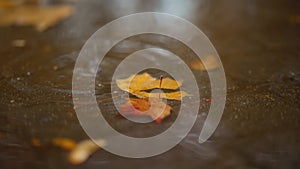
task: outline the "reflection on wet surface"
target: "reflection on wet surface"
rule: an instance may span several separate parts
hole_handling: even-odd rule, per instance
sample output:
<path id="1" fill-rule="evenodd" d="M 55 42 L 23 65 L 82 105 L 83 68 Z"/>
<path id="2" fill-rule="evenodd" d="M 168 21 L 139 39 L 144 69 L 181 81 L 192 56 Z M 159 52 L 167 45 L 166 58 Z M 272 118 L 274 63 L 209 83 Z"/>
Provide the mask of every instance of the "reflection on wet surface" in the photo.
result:
<path id="1" fill-rule="evenodd" d="M 0 27 L 1 54 L 0 105 L 0 168 L 130 168 L 134 166 L 140 168 L 292 168 L 299 168 L 300 144 L 299 130 L 300 114 L 300 82 L 299 78 L 300 70 L 299 46 L 300 42 L 300 22 L 291 22 L 290 16 L 300 15 L 300 3 L 296 1 L 252 1 L 222 0 L 213 1 L 203 0 L 173 1 L 169 0 L 153 1 L 122 0 L 104 1 L 81 1 L 73 2 L 77 12 L 68 19 L 42 33 L 36 31 L 31 27 Z M 173 149 L 161 155 L 144 159 L 133 159 L 123 158 L 102 150 L 93 155 L 87 162 L 79 166 L 73 166 L 66 160 L 67 152 L 52 146 L 37 148 L 32 146 L 31 139 L 38 138 L 46 144 L 56 137 L 66 137 L 79 141 L 87 138 L 78 121 L 73 106 L 71 92 L 72 72 L 76 58 L 85 41 L 100 27 L 116 18 L 132 13 L 145 11 L 153 11 L 170 13 L 186 19 L 198 26 L 211 40 L 218 52 L 223 63 L 227 79 L 228 91 L 226 106 L 221 122 L 214 135 L 204 144 L 197 144 L 198 137 L 209 108 L 209 102 L 201 102 L 197 124 L 183 141 Z M 157 35 L 142 35 L 129 38 L 121 42 L 108 53 L 99 69 L 95 87 L 98 101 L 105 111 L 102 111 L 112 126 L 129 135 L 139 135 L 160 132 L 172 124 L 176 116 L 176 111 L 160 125 L 153 123 L 136 127 L 125 119 L 115 117 L 117 112 L 110 99 L 110 81 L 114 68 L 128 55 L 137 50 L 152 47 L 158 47 L 171 51 L 188 63 L 195 59 L 194 53 L 188 48 L 174 39 Z M 201 97 L 210 98 L 210 88 L 207 72 L 193 71 L 199 83 Z M 12 42 L 17 39 L 23 39 L 27 41 L 24 47 L 13 47 Z M 84 75 L 96 70 L 85 70 Z M 153 71 L 152 74 L 158 76 L 162 73 Z M 179 103 L 173 101 L 172 105 L 176 107 Z"/>

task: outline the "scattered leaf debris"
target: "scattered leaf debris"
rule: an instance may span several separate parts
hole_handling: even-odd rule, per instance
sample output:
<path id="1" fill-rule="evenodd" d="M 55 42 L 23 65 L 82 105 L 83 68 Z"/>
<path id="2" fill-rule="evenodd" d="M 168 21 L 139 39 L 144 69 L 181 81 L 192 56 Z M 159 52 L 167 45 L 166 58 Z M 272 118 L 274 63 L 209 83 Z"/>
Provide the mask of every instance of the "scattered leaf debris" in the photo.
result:
<path id="1" fill-rule="evenodd" d="M 102 147 L 107 145 L 106 141 L 102 139 L 94 140 L 94 141 L 89 139 L 81 141 L 82 142 L 77 143 L 73 140 L 68 138 L 60 137 L 52 139 L 50 143 L 44 144 L 46 143 L 43 144 L 39 138 L 33 137 L 31 141 L 32 146 L 39 148 L 50 146 L 55 146 L 60 148 L 64 150 L 70 151 L 68 158 L 69 162 L 73 164 L 80 164 L 87 160 L 90 155 L 91 155 Z"/>
<path id="2" fill-rule="evenodd" d="M 75 165 L 80 164 L 87 160 L 90 155 L 91 155 L 99 149 L 104 146 L 107 145 L 106 141 L 102 139 L 99 139 L 94 142 L 93 140 L 87 139 L 89 140 L 84 140 L 78 143 L 75 147 L 70 153 L 68 157 L 68 161 L 69 159 L 70 163 L 75 164 Z M 95 143 L 96 141 L 97 143 L 97 144 Z"/>

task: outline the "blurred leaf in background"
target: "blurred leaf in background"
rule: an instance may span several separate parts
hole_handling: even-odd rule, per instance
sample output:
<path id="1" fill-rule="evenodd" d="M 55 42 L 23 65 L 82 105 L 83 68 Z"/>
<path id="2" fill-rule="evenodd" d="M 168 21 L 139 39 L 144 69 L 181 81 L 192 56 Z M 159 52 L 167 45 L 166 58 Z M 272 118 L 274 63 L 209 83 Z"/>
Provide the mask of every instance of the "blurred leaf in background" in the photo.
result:
<path id="1" fill-rule="evenodd" d="M 0 26 L 12 26 L 10 25 L 26 26 L 30 25 L 35 26 L 36 30 L 41 32 L 52 26 L 56 24 L 60 21 L 72 15 L 73 11 L 73 7 L 70 5 L 65 5 L 45 6 L 41 6 L 41 1 L 35 0 L 31 0 L 27 1 L 23 0 L 0 0 Z"/>

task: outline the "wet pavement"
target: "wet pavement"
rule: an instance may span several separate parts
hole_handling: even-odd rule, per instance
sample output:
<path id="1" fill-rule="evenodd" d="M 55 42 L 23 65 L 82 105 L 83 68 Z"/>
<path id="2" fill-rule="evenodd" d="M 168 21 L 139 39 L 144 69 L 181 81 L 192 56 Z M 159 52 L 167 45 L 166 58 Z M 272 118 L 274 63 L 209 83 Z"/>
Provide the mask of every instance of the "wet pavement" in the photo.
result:
<path id="1" fill-rule="evenodd" d="M 76 10 L 74 15 L 44 32 L 37 32 L 31 27 L 0 27 L 0 66 L 1 74 L 0 84 L 1 88 L 0 99 L 0 168 L 6 169 L 21 168 L 47 168 L 51 169 L 62 168 L 196 168 L 299 168 L 300 146 L 300 50 L 300 22 L 291 18 L 296 15 L 300 15 L 300 2 L 296 0 L 262 1 L 215 0 L 159 1 L 116 0 L 108 1 L 82 1 L 73 2 Z M 70 164 L 67 159 L 68 152 L 48 144 L 55 137 L 66 137 L 78 141 L 88 138 L 79 124 L 73 106 L 71 89 L 73 68 L 80 50 L 88 38 L 103 25 L 124 15 L 145 11 L 165 12 L 184 18 L 196 25 L 208 36 L 220 55 L 226 74 L 228 89 L 226 107 L 220 124 L 213 136 L 204 144 L 197 144 L 198 135 L 209 108 L 209 102 L 202 102 L 197 123 L 185 139 L 173 149 L 158 156 L 142 159 L 130 159 L 114 155 L 101 149 L 84 163 L 77 166 Z M 161 132 L 170 126 L 176 117 L 176 113 L 161 124 L 152 123 L 136 127 L 126 119 L 120 119 L 115 116 L 117 112 L 110 99 L 110 81 L 113 70 L 126 56 L 135 51 L 154 46 L 169 50 L 181 57 L 188 63 L 196 56 L 188 48 L 174 39 L 157 35 L 140 35 L 123 40 L 109 52 L 101 65 L 96 87 L 97 98 L 105 116 L 115 129 L 132 136 L 148 136 Z M 202 98 L 210 98 L 209 81 L 205 72 L 193 71 L 201 87 L 200 91 Z M 24 47 L 16 47 L 12 45 L 12 40 L 23 39 L 27 42 Z M 32 138 L 38 138 L 46 146 L 36 147 L 31 144 Z M 178 106 L 179 102 L 171 102 L 174 107 Z M 161 74 L 154 70 L 153 74 Z"/>

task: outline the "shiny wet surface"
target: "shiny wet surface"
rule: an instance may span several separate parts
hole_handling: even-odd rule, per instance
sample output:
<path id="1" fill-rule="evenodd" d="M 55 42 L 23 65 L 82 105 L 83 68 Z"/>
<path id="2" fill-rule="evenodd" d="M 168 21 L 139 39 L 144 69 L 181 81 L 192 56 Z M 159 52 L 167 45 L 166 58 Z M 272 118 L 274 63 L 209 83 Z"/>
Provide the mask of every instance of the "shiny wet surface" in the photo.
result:
<path id="1" fill-rule="evenodd" d="M 130 168 L 134 167 L 139 168 L 299 168 L 300 144 L 299 128 L 300 116 L 300 51 L 300 23 L 290 21 L 291 16 L 300 14 L 300 3 L 296 1 L 239 1 L 235 0 L 223 1 L 145 1 L 79 1 L 74 4 L 76 11 L 73 16 L 41 34 L 30 27 L 0 27 L 1 76 L 0 113 L 0 168 Z M 79 141 L 87 138 L 78 121 L 73 106 L 71 93 L 72 73 L 76 58 L 85 41 L 98 29 L 105 24 L 119 17 L 133 13 L 147 11 L 165 12 L 185 18 L 200 28 L 212 42 L 220 55 L 226 74 L 228 89 L 226 106 L 221 122 L 214 135 L 204 144 L 197 144 L 198 136 L 209 107 L 209 102 L 201 102 L 198 122 L 185 140 L 171 150 L 161 155 L 144 159 L 132 159 L 119 157 L 101 149 L 82 165 L 74 166 L 67 161 L 67 152 L 52 146 L 37 148 L 31 145 L 31 138 L 39 138 L 44 143 L 49 143 L 54 137 L 67 137 Z M 176 113 L 161 124 L 152 123 L 136 127 L 125 119 L 117 118 L 115 109 L 110 99 L 110 80 L 112 71 L 122 59 L 134 51 L 153 46 L 169 50 L 181 57 L 188 63 L 195 56 L 188 48 L 173 39 L 155 35 L 145 35 L 128 38 L 113 48 L 108 54 L 101 66 L 96 87 L 98 101 L 105 111 L 103 112 L 114 127 L 129 135 L 136 136 L 159 133 L 170 125 L 175 118 Z M 193 71 L 199 80 L 201 97 L 210 98 L 209 83 L 205 72 Z M 11 42 L 16 39 L 26 39 L 26 46 L 20 48 L 11 46 Z M 173 102 L 174 107 L 179 103 Z"/>

